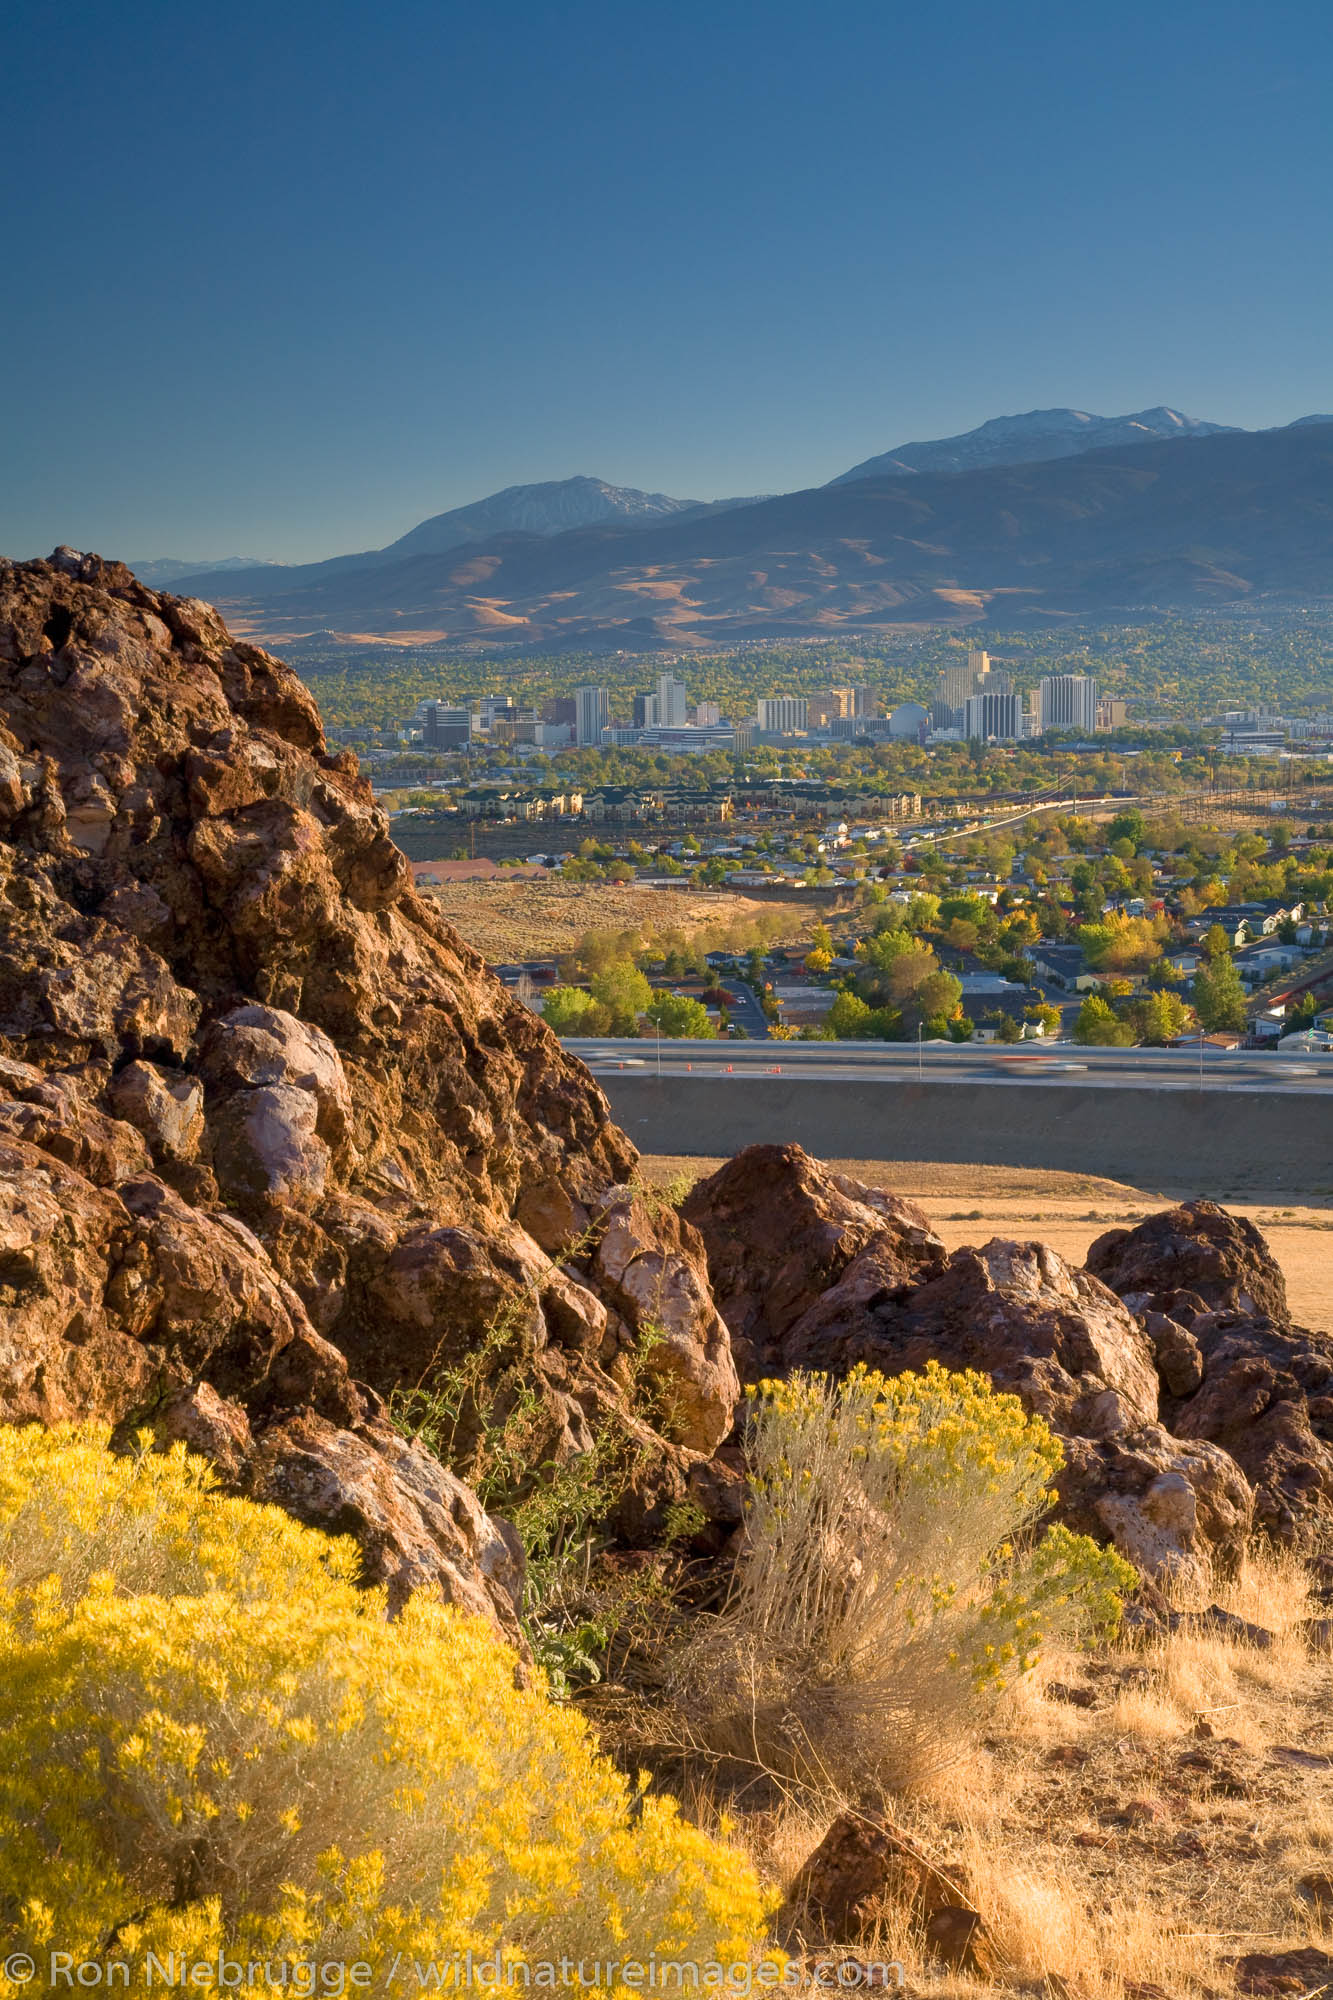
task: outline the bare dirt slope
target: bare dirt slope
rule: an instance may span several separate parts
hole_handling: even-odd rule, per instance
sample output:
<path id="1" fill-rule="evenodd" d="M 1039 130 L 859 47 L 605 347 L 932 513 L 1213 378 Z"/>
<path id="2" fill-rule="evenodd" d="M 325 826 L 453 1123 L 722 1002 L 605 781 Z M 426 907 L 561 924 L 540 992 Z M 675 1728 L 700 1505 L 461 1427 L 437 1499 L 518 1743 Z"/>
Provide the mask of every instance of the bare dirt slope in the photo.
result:
<path id="1" fill-rule="evenodd" d="M 1072 1264 L 1082 1264 L 1089 1244 L 1109 1227 L 1135 1222 L 1170 1201 L 1198 1191 L 1178 1188 L 1142 1189 L 1092 1175 L 983 1166 L 839 1160 L 827 1164 L 862 1181 L 919 1201 L 950 1250 L 997 1236 L 1041 1239 Z M 1285 1274 L 1293 1315 L 1300 1324 L 1333 1333 L 1333 1203 L 1292 1204 L 1289 1194 L 1270 1201 L 1227 1202 L 1229 1210 L 1253 1219 L 1263 1231 Z M 661 1185 L 687 1176 L 690 1182 L 713 1172 L 722 1163 L 716 1158 L 656 1155 L 643 1158 L 641 1172 Z"/>

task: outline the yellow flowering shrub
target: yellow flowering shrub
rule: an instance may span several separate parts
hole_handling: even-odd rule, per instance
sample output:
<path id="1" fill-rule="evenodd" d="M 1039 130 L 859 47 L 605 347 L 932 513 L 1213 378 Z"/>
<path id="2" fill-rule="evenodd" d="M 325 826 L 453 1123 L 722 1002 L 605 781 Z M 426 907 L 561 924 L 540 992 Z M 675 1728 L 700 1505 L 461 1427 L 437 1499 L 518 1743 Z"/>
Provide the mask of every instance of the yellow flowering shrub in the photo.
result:
<path id="1" fill-rule="evenodd" d="M 947 1752 L 952 1732 L 986 1695 L 1032 1667 L 1043 1643 L 1113 1625 L 1135 1572 L 1117 1555 L 1057 1524 L 1039 1532 L 1062 1447 L 1044 1422 L 976 1372 L 952 1373 L 934 1364 L 890 1378 L 858 1366 L 843 1382 L 806 1374 L 760 1384 L 749 1396 L 747 1439 L 750 1484 L 745 1545 L 729 1601 L 713 1639 L 732 1655 L 730 1684 L 748 1690 L 744 1707 L 713 1705 L 710 1730 L 714 1745 L 835 1789 L 897 1783 Z"/>
<path id="2" fill-rule="evenodd" d="M 148 1952 L 272 1962 L 367 1962 L 377 1991 L 415 1991 L 411 1974 L 386 1987 L 393 1960 L 443 1962 L 468 1951 L 505 1960 L 750 1959 L 769 1910 L 747 1861 L 681 1819 L 671 1803 L 628 1784 L 594 1748 L 578 1713 L 515 1683 L 515 1659 L 488 1625 L 419 1596 L 390 1624 L 380 1595 L 356 1588 L 356 1549 L 301 1526 L 276 1509 L 218 1495 L 207 1468 L 182 1453 L 113 1457 L 98 1430 L 0 1428 L 0 1951 L 125 1960 L 138 1986 Z"/>

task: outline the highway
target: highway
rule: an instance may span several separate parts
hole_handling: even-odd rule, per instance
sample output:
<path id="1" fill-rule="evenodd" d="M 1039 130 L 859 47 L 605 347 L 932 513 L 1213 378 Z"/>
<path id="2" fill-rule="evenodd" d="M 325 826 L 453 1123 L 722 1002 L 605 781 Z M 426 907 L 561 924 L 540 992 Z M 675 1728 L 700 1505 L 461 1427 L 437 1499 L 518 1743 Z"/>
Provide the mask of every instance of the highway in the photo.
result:
<path id="1" fill-rule="evenodd" d="M 1225 1051 L 1187 1049 L 1087 1048 L 1072 1044 L 953 1044 L 684 1042 L 578 1038 L 565 1043 L 597 1076 L 692 1077 L 751 1087 L 786 1080 L 866 1084 L 921 1083 L 1020 1088 L 1040 1083 L 1067 1083 L 1089 1088 L 1333 1095 L 1333 1054 Z"/>
<path id="2" fill-rule="evenodd" d="M 1096 1173 L 1147 1189 L 1208 1194 L 1217 1199 L 1333 1194 L 1333 1058 L 1258 1052 L 1194 1051 L 1084 1048 L 1074 1044 L 885 1044 L 601 1041 L 568 1044 L 590 1065 L 617 1121 L 644 1153 L 727 1157 L 749 1144 L 795 1142 L 822 1159 L 947 1162 Z"/>

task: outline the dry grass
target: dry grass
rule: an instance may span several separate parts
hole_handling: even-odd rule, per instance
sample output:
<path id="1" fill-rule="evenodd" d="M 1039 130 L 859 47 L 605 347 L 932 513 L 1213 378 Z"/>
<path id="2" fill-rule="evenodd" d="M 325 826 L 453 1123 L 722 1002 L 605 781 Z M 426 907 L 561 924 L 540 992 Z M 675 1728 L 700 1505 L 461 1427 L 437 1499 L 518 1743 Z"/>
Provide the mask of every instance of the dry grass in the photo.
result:
<path id="1" fill-rule="evenodd" d="M 1333 1951 L 1333 1926 L 1301 1895 L 1301 1877 L 1329 1871 L 1333 1850 L 1333 1668 L 1310 1652 L 1299 1626 L 1311 1609 L 1309 1579 L 1295 1562 L 1258 1552 L 1235 1581 L 1216 1585 L 1186 1609 L 1211 1600 L 1275 1633 L 1271 1650 L 1184 1629 L 1151 1641 L 1053 1660 L 1011 1693 L 964 1755 L 900 1801 L 899 1822 L 938 1862 L 955 1870 L 985 1920 L 994 1966 L 989 1979 L 966 1979 L 929 1959 L 911 1908 L 881 1906 L 872 1937 L 856 1943 L 857 1957 L 901 1957 L 910 1990 L 966 1994 L 1047 1993 L 1065 2000 L 1135 2000 L 1146 1986 L 1180 2000 L 1232 1991 L 1236 1956 L 1311 1946 Z M 768 1879 L 787 1884 L 833 1817 L 789 1806 L 742 1818 L 740 1828 Z"/>
<path id="2" fill-rule="evenodd" d="M 785 945 L 799 944 L 827 914 L 827 906 L 800 900 L 764 901 L 725 891 L 682 890 L 516 878 L 422 887 L 461 934 L 493 964 L 568 952 L 590 931 L 640 931 L 647 933 L 675 929 L 690 933 L 750 924 L 775 912 L 785 919 L 783 931 L 772 942 Z M 540 845 L 539 831 L 534 831 L 534 845 Z"/>

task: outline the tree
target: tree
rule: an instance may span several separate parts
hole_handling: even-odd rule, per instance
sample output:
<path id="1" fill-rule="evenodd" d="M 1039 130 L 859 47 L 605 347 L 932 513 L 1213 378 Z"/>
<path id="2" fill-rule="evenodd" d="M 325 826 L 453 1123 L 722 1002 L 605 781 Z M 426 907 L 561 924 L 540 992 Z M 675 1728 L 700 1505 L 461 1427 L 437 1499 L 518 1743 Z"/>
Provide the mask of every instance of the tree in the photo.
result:
<path id="1" fill-rule="evenodd" d="M 569 985 L 557 985 L 546 991 L 541 1004 L 542 1018 L 558 1036 L 586 1035 L 602 1035 L 608 1033 L 611 1026 L 611 1012 L 606 1006 L 594 1000 L 592 994 L 583 988 Z"/>
<path id="2" fill-rule="evenodd" d="M 1193 990 L 1195 1007 L 1203 1027 L 1210 1031 L 1242 1030 L 1246 1021 L 1246 996 L 1233 959 L 1228 950 L 1211 955 L 1195 976 Z"/>
<path id="3" fill-rule="evenodd" d="M 652 989 L 647 979 L 629 959 L 612 962 L 590 980 L 591 995 L 608 1010 L 611 1018 L 611 1033 L 621 1036 L 632 1036 L 638 1034 L 638 1019 L 652 999 Z"/>
<path id="4" fill-rule="evenodd" d="M 1166 991 L 1153 991 L 1132 1003 L 1131 1015 L 1138 1043 L 1148 1046 L 1165 1046 L 1185 1033 L 1192 1023 L 1192 1011 L 1178 994 Z"/>
<path id="5" fill-rule="evenodd" d="M 1003 1043 L 1015 1043 L 1022 1040 L 1022 1031 L 1019 1025 L 1009 1013 L 1002 1012 L 996 1026 L 996 1040 Z"/>
<path id="6" fill-rule="evenodd" d="M 1116 972 L 1145 971 L 1161 955 L 1161 941 L 1152 919 L 1128 917 L 1120 913 L 1114 913 L 1103 922 L 1086 924 L 1079 930 L 1078 939 L 1090 966 Z"/>
<path id="7" fill-rule="evenodd" d="M 1145 834 L 1145 822 L 1141 813 L 1136 808 L 1129 808 L 1117 814 L 1106 829 L 1106 841 L 1108 848 L 1114 848 L 1117 842 L 1123 840 L 1131 843 L 1135 853 L 1143 843 Z"/>
<path id="8" fill-rule="evenodd" d="M 1025 1019 L 1042 1027 L 1046 1036 L 1057 1034 L 1060 1028 L 1062 1018 L 1059 1008 L 1045 1003 L 1040 1003 L 1025 1009 Z"/>
<path id="9" fill-rule="evenodd" d="M 678 995 L 660 989 L 652 992 L 645 1011 L 649 1020 L 664 1037 L 676 1039 L 715 1039 L 717 1031 L 703 1003 L 688 996 Z"/>
<path id="10" fill-rule="evenodd" d="M 1130 1046 L 1134 1038 L 1132 1028 L 1117 1016 L 1108 1001 L 1096 994 L 1088 994 L 1082 1004 L 1074 1026 L 1073 1039 L 1080 1044 L 1091 1046 Z"/>
<path id="11" fill-rule="evenodd" d="M 836 1040 L 852 1040 L 893 1039 L 901 1027 L 901 1015 L 890 1009 L 873 1009 L 859 996 L 850 992 L 842 992 L 835 998 L 825 1022 Z"/>

